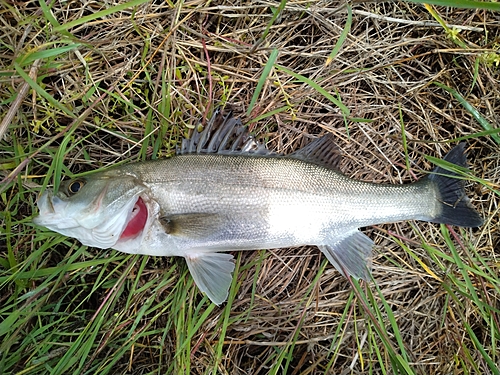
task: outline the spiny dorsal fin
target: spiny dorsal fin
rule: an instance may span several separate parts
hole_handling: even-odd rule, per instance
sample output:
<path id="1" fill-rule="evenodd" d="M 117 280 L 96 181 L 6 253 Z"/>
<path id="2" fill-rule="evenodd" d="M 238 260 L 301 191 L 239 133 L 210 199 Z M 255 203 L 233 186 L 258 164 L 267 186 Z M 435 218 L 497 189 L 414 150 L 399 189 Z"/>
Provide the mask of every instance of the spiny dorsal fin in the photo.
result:
<path id="1" fill-rule="evenodd" d="M 200 133 L 195 129 L 192 133 L 189 139 L 183 139 L 181 147 L 176 154 L 191 154 L 195 153 L 200 154 L 216 153 L 221 154 L 253 154 L 266 155 L 270 154 L 266 147 L 258 142 L 248 133 L 248 129 L 242 124 L 241 120 L 233 117 L 231 112 L 223 116 L 221 109 L 217 108 L 208 123 Z"/>
<path id="2" fill-rule="evenodd" d="M 287 156 L 293 158 L 313 163 L 332 169 L 339 170 L 339 167 L 341 159 L 341 154 L 339 149 L 333 140 L 333 134 L 329 133 L 314 140 L 304 147 Z"/>

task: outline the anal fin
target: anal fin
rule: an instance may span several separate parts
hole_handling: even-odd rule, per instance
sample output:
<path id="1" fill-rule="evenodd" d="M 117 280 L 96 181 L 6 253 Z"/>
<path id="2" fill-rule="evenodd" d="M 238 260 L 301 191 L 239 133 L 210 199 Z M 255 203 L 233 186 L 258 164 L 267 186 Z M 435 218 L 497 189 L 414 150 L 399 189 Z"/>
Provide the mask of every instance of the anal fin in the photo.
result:
<path id="1" fill-rule="evenodd" d="M 318 246 L 335 268 L 346 277 L 352 276 L 358 279 L 369 280 L 370 276 L 373 241 L 363 233 L 356 229 L 341 236 L 334 236 L 331 243 Z"/>
<path id="2" fill-rule="evenodd" d="M 195 253 L 189 254 L 185 256 L 186 261 L 191 274 L 196 284 L 201 291 L 205 293 L 210 300 L 217 305 L 221 304 L 227 299 L 228 293 L 232 280 L 232 273 L 235 267 L 232 255 L 226 253 L 204 252 L 200 251 Z"/>

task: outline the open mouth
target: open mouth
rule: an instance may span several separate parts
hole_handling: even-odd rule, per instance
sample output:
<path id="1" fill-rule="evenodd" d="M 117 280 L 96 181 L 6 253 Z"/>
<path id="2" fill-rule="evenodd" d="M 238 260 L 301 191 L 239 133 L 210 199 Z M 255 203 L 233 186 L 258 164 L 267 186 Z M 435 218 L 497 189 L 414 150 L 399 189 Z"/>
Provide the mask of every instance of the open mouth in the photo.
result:
<path id="1" fill-rule="evenodd" d="M 148 215 L 148 211 L 146 205 L 140 196 L 133 208 L 130 220 L 121 235 L 119 239 L 130 239 L 135 237 L 139 235 L 143 230 L 147 221 Z"/>

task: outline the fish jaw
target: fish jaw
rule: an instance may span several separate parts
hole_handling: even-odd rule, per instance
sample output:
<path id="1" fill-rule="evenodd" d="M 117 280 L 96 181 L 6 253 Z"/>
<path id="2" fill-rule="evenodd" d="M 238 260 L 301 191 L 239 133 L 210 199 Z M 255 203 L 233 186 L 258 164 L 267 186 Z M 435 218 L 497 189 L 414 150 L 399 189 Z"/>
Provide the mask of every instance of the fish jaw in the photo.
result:
<path id="1" fill-rule="evenodd" d="M 145 206 L 139 192 L 127 199 L 125 203 L 117 207 L 103 206 L 102 201 L 105 194 L 100 194 L 91 205 L 84 206 L 76 204 L 63 196 L 56 195 L 50 190 L 46 190 L 39 198 L 37 202 L 40 214 L 34 219 L 34 223 L 64 235 L 78 239 L 84 245 L 105 249 L 114 247 L 125 232 L 125 237 L 136 237 L 140 235 L 146 224 L 148 217 L 148 210 L 143 210 Z M 139 205 L 139 212 L 135 212 Z"/>
<path id="2" fill-rule="evenodd" d="M 65 217 L 64 214 L 66 210 L 67 202 L 54 195 L 51 190 L 47 190 L 42 194 L 40 195 L 37 201 L 37 205 L 39 209 L 39 215 L 33 220 L 35 224 L 43 226 L 62 234 L 68 229 L 78 226 L 78 223 L 72 218 Z"/>

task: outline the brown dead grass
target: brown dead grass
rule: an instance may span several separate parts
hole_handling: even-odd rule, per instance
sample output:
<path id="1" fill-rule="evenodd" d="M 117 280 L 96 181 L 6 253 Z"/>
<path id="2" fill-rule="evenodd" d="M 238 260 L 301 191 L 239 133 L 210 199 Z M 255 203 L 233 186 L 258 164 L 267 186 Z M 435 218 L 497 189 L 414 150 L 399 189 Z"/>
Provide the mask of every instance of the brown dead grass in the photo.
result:
<path id="1" fill-rule="evenodd" d="M 278 152 L 289 153 L 302 145 L 305 137 L 332 131 L 344 155 L 342 170 L 354 178 L 378 182 L 407 183 L 433 167 L 422 155 L 442 156 L 452 147 L 444 142 L 483 130 L 454 98 L 431 82 L 438 81 L 457 90 L 493 124 L 497 123 L 499 107 L 498 69 L 481 62 L 474 86 L 474 60 L 488 50 L 496 50 L 500 29 L 498 15 L 481 10 L 438 10 L 448 24 L 477 28 L 483 31 L 462 30 L 460 36 L 470 48 L 462 50 L 437 26 L 423 24 L 433 19 L 422 6 L 402 2 L 355 4 L 351 31 L 339 54 L 329 66 L 324 65 L 346 22 L 346 9 L 337 1 L 290 1 L 264 41 L 259 41 L 272 15 L 269 2 L 218 2 L 190 1 L 173 8 L 166 2 L 154 1 L 135 8 L 132 20 L 130 10 L 69 29 L 84 45 L 38 68 L 45 89 L 79 116 L 94 102 L 98 102 L 75 132 L 75 147 L 66 155 L 65 164 L 75 173 L 138 158 L 147 123 L 153 136 L 163 136 L 159 156 L 169 155 L 186 131 L 216 106 L 225 104 L 246 121 L 284 105 L 290 108 L 250 126 Z M 241 374 L 266 374 L 276 350 L 291 341 L 299 321 L 303 317 L 290 374 L 320 374 L 329 360 L 331 335 L 336 328 L 352 287 L 329 264 L 315 287 L 311 304 L 303 302 L 305 289 L 311 286 L 324 259 L 316 248 L 269 250 L 254 284 L 255 265 L 238 274 L 241 285 L 230 316 L 238 323 L 229 325 L 220 373 Z M 453 309 L 463 309 L 473 322 L 474 312 L 447 300 L 441 285 L 396 243 L 388 234 L 398 235 L 423 260 L 429 257 L 420 245 L 419 232 L 428 242 L 443 245 L 437 225 L 401 223 L 365 229 L 377 244 L 373 275 L 395 315 L 406 346 L 418 374 L 453 374 L 457 369 L 455 361 L 463 335 L 463 326 L 454 319 Z M 13 60 L 28 51 L 61 39 L 41 16 L 32 24 L 22 20 L 40 12 L 37 2 L 10 2 L 2 11 L 0 37 L 16 50 L 1 50 L 0 69 L 13 75 L 1 77 L 1 98 L 8 98 L 24 81 L 11 70 Z M 21 104 L 6 140 L 25 139 L 29 131 L 32 147 L 39 147 L 73 121 L 35 94 L 29 94 Z M 496 268 L 499 246 L 498 197 L 482 186 L 470 184 L 470 196 L 487 221 L 480 230 L 467 230 L 482 255 Z M 278 64 L 315 81 L 329 92 L 339 96 L 355 118 L 368 119 L 372 122 L 347 122 L 347 129 L 339 109 L 310 87 L 277 70 L 273 70 L 250 117 L 244 115 L 270 53 L 273 48 L 279 49 Z M 350 310 L 343 330 L 343 341 L 331 373 L 365 373 L 356 352 L 367 336 L 363 312 Z M 468 140 L 471 168 L 477 176 L 498 185 L 500 169 L 497 145 L 488 136 Z M 213 330 L 221 316 L 217 308 L 193 340 L 198 346 L 193 353 L 192 373 L 205 373 L 212 365 L 210 360 L 218 332 Z M 55 2 L 51 12 L 61 25 L 104 8 L 103 2 Z M 118 372 L 128 368 L 138 374 L 154 368 L 156 359 L 148 350 L 137 350 Z M 52 158 L 44 152 L 37 154 L 33 174 L 43 175 Z M 401 118 L 405 126 L 412 172 L 406 170 L 402 141 Z M 257 260 L 260 252 L 241 253 L 241 266 Z M 162 82 L 169 83 L 169 103 L 162 109 Z M 168 338 L 164 352 L 173 351 L 175 337 Z M 500 295 L 491 295 L 492 303 L 498 306 Z M 210 66 L 212 91 L 206 71 Z M 99 92 L 84 98 L 95 87 Z M 57 149 L 59 139 L 49 146 Z M 446 276 L 433 268 L 440 278 Z M 1 113 L 8 111 L 6 102 Z M 146 152 L 151 158 L 152 146 Z"/>

